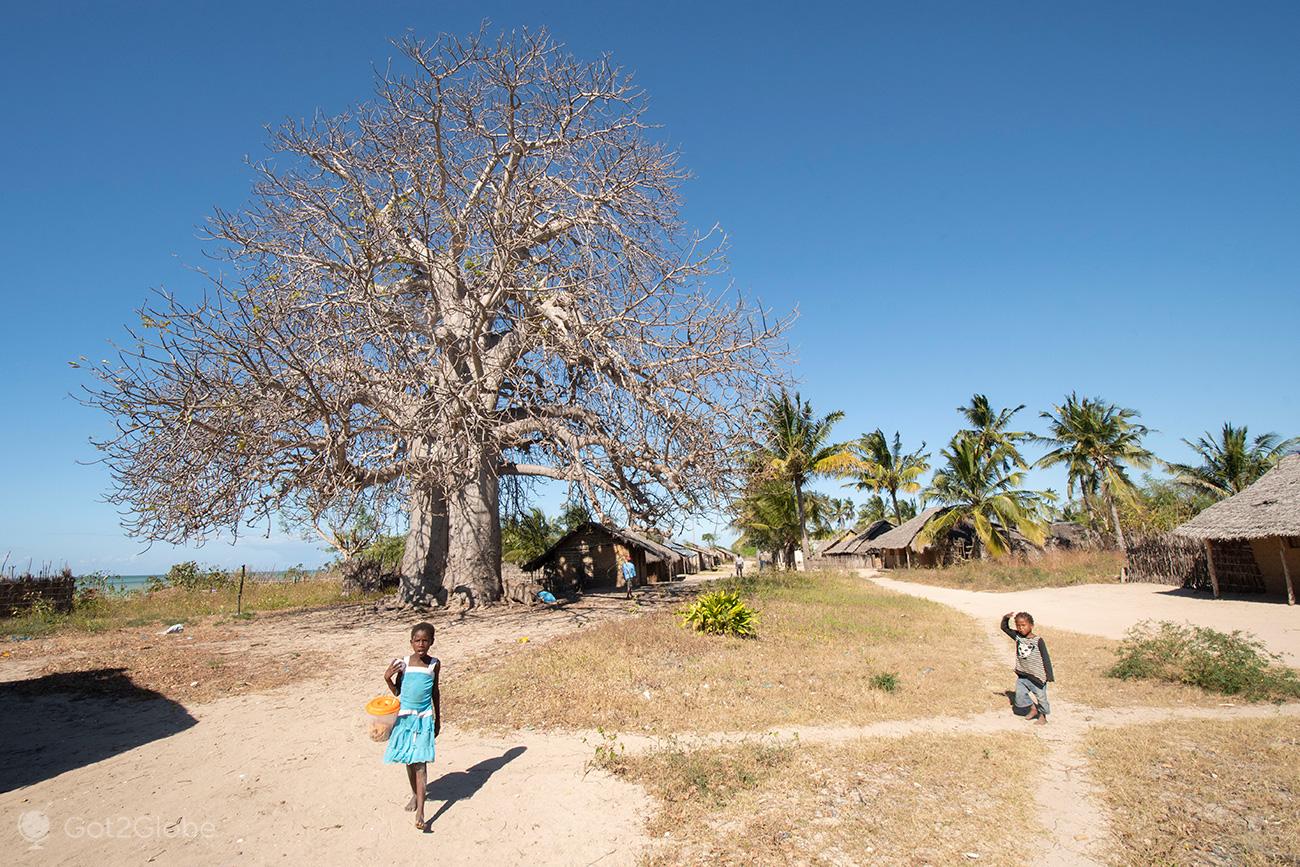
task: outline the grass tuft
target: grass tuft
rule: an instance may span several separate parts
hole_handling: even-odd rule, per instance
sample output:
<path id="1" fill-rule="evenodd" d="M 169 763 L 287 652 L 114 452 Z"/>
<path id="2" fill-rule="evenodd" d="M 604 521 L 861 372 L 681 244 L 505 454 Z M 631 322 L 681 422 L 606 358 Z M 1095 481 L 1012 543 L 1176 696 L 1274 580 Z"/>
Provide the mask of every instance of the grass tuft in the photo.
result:
<path id="1" fill-rule="evenodd" d="M 756 636 L 757 612 L 745 604 L 738 589 L 725 589 L 704 594 L 680 612 L 679 617 L 683 626 L 687 626 L 705 634 L 752 638 Z"/>

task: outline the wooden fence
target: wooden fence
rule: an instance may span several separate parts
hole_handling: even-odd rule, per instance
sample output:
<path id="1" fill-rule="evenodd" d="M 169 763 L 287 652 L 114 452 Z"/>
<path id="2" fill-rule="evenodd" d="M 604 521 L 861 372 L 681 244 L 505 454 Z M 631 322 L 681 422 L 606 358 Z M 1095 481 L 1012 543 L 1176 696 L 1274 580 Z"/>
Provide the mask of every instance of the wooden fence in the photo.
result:
<path id="1" fill-rule="evenodd" d="M 60 576 L 42 577 L 27 576 L 0 579 L 0 617 L 11 617 L 22 613 L 39 604 L 48 605 L 58 611 L 71 611 L 75 592 L 75 579 L 69 571 Z"/>
<path id="2" fill-rule="evenodd" d="M 1210 590 L 1210 581 L 1203 544 L 1194 540 L 1168 534 L 1155 534 L 1131 537 L 1128 541 L 1128 549 L 1126 553 L 1128 580 L 1173 585 L 1198 590 Z"/>

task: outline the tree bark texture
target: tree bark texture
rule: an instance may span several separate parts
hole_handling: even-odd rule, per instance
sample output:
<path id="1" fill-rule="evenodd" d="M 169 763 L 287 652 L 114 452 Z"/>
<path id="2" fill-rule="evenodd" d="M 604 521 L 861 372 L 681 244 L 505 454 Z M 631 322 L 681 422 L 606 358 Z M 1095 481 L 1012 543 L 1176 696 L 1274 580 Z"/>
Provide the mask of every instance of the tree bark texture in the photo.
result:
<path id="1" fill-rule="evenodd" d="M 445 600 L 444 577 L 447 563 L 449 518 L 446 497 L 434 487 L 430 485 L 414 489 L 410 495 L 409 514 L 410 523 L 400 569 L 399 595 L 402 600 L 409 603 L 428 605 L 439 604 Z"/>
<path id="2" fill-rule="evenodd" d="M 471 605 L 488 604 L 501 598 L 501 535 L 499 515 L 499 489 L 494 460 L 489 460 L 485 454 L 475 478 L 448 494 L 448 550 L 443 583 L 448 593 L 467 594 Z"/>

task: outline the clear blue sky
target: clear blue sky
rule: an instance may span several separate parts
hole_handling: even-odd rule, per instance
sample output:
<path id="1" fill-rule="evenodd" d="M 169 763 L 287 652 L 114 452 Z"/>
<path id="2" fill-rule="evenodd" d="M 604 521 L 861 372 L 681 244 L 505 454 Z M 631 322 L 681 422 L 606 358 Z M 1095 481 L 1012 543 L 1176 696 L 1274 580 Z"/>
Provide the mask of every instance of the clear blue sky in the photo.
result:
<path id="1" fill-rule="evenodd" d="M 690 222 L 727 228 L 735 282 L 778 308 L 799 307 L 797 376 L 818 410 L 843 409 L 845 437 L 879 426 L 937 447 L 958 425 L 954 408 L 979 390 L 1000 404 L 1026 403 L 1026 422 L 1073 388 L 1141 410 L 1161 457 L 1187 458 L 1179 439 L 1232 420 L 1258 431 L 1300 432 L 1300 51 L 1300 5 L 1293 3 L 991 3 L 837 4 L 675 3 L 455 4 L 421 3 L 9 3 L 0 37 L 4 183 L 0 225 L 6 330 L 0 344 L 0 403 L 9 413 L 0 433 L 0 555 L 129 573 L 159 570 L 189 554 L 125 538 L 111 509 L 98 501 L 108 481 L 86 439 L 107 430 L 106 421 L 67 397 L 83 380 L 66 363 L 80 355 L 99 358 L 152 286 L 188 293 L 198 285 L 185 266 L 202 260 L 196 228 L 212 209 L 245 203 L 251 179 L 241 159 L 263 152 L 264 125 L 363 100 L 401 33 L 471 32 L 485 16 L 499 28 L 546 25 L 579 56 L 611 51 L 652 95 L 654 115 L 696 176 L 685 192 Z M 277 534 L 204 549 L 200 560 L 269 568 L 323 559 L 318 548 Z"/>

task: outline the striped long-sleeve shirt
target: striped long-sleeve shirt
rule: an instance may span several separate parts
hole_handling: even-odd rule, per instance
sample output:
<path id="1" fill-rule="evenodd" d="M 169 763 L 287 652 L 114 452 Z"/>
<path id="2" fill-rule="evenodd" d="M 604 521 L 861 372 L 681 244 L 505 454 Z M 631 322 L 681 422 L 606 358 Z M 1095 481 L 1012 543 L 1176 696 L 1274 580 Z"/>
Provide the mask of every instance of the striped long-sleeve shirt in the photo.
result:
<path id="1" fill-rule="evenodd" d="M 1015 671 L 1017 675 L 1025 677 L 1040 687 L 1054 681 L 1054 676 L 1050 656 L 1045 641 L 1039 636 L 1024 637 L 1009 625 L 1010 618 L 1004 617 L 1001 623 L 1001 630 L 1016 642 L 1016 660 Z"/>

